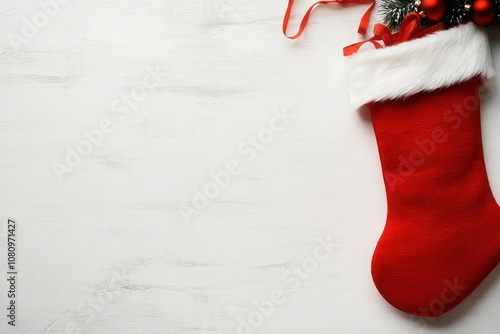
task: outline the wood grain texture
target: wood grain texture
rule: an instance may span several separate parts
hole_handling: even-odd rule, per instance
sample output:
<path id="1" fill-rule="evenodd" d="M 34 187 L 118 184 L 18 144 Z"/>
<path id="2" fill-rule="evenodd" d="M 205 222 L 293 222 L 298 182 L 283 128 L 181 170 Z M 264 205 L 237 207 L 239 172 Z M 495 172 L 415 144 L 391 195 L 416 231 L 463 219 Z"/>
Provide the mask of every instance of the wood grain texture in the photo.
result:
<path id="1" fill-rule="evenodd" d="M 109 0 L 69 1 L 15 51 L 8 36 L 21 35 L 25 22 L 41 11 L 39 2 L 6 0 L 0 2 L 0 106 L 0 208 L 2 243 L 0 309 L 5 310 L 5 219 L 15 217 L 19 223 L 18 325 L 13 329 L 0 314 L 0 332 L 16 334 L 58 333 L 183 334 L 220 333 L 367 333 L 499 333 L 500 287 L 498 270 L 454 312 L 436 321 L 418 321 L 391 308 L 377 293 L 370 276 L 371 254 L 384 225 L 386 206 L 376 144 L 367 114 L 350 109 L 343 71 L 342 47 L 358 40 L 355 31 L 365 6 L 317 9 L 303 38 L 293 42 L 282 37 L 281 22 L 287 1 L 214 0 L 210 1 Z M 500 97 L 494 94 L 484 102 L 483 113 L 485 153 L 493 191 L 500 196 Z M 186 222 L 180 209 L 213 181 L 211 174 L 227 170 L 228 163 L 236 164 L 237 170 L 215 196 Z M 90 152 L 58 181 L 53 163 L 66 164 L 67 152 L 86 140 L 84 133 L 99 128 L 106 118 L 111 128 L 94 146 L 86 147 Z M 500 36 L 498 29 L 490 31 L 495 68 L 500 69 Z M 144 82 L 154 71 L 159 77 L 157 88 L 144 89 Z M 299 1 L 293 13 L 303 13 L 310 3 Z M 274 298 L 278 302 L 262 311 L 256 306 Z M 264 139 L 252 154 L 251 140 L 260 136 Z M 123 100 L 134 93 L 146 95 L 128 104 Z M 274 119 L 286 110 L 291 115 L 287 122 Z M 297 28 L 299 16 L 294 14 L 291 29 Z M 330 239 L 331 252 L 320 245 Z M 268 312 L 261 321 L 256 312 Z M 271 129 L 273 121 L 281 130 Z M 249 327 L 241 322 L 260 324 Z"/>

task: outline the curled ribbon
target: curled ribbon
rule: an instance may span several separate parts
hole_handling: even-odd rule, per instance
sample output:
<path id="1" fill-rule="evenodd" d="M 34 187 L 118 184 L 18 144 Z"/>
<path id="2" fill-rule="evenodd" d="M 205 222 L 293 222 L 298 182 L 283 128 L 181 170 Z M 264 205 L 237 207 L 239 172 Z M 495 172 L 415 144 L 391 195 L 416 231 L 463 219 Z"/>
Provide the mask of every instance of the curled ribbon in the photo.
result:
<path id="1" fill-rule="evenodd" d="M 284 17 L 283 24 L 283 31 L 284 35 L 290 39 L 295 39 L 299 37 L 303 32 L 308 21 L 310 15 L 312 11 L 316 6 L 321 5 L 335 4 L 342 5 L 357 3 L 372 3 L 363 16 L 359 24 L 358 33 L 362 35 L 365 35 L 369 22 L 370 16 L 375 6 L 375 0 L 335 0 L 319 1 L 315 3 L 308 9 L 303 18 L 300 24 L 299 31 L 295 35 L 291 36 L 287 35 L 287 29 L 289 21 L 294 0 L 289 0 L 288 6 Z"/>
<path id="2" fill-rule="evenodd" d="M 420 31 L 418 29 L 420 26 L 421 18 L 418 13 L 412 12 L 405 16 L 401 25 L 400 31 L 392 34 L 388 27 L 379 23 L 375 24 L 374 29 L 374 36 L 367 40 L 347 46 L 343 49 L 345 57 L 356 53 L 363 44 L 367 43 L 371 43 L 378 49 L 383 47 L 379 41 L 383 42 L 384 46 L 393 46 L 411 39 L 414 38 L 416 33 Z"/>

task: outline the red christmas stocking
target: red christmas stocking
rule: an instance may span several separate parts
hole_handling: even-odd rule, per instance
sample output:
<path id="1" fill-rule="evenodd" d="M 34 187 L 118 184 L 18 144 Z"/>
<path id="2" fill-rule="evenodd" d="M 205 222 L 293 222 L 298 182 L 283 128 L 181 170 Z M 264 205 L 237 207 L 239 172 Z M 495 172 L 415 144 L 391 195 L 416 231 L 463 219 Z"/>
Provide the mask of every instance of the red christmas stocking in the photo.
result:
<path id="1" fill-rule="evenodd" d="M 486 173 L 482 147 L 478 89 L 483 81 L 493 75 L 488 41 L 483 30 L 471 23 L 385 48 L 360 52 L 346 59 L 352 99 L 356 107 L 366 104 L 370 111 L 377 141 L 387 195 L 388 215 L 385 228 L 374 253 L 372 263 L 372 275 L 377 289 L 388 302 L 402 311 L 424 317 L 437 317 L 452 309 L 467 297 L 500 262 L 500 209 L 491 192 Z"/>

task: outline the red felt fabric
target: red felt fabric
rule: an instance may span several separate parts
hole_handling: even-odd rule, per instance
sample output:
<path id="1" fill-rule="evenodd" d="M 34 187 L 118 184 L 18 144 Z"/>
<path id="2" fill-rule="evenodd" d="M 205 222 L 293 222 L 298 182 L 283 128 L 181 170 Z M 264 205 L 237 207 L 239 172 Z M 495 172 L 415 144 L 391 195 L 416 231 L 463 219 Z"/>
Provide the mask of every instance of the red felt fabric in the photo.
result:
<path id="1" fill-rule="evenodd" d="M 374 252 L 372 263 L 372 275 L 376 286 L 383 297 L 396 308 L 408 313 L 426 317 L 437 317 L 452 309 L 467 297 L 500 262 L 500 209 L 493 196 L 488 182 L 483 155 L 478 94 L 479 80 L 475 78 L 468 81 L 430 92 L 422 92 L 409 98 L 368 104 L 377 140 L 387 195 L 388 211 L 386 226 Z"/>

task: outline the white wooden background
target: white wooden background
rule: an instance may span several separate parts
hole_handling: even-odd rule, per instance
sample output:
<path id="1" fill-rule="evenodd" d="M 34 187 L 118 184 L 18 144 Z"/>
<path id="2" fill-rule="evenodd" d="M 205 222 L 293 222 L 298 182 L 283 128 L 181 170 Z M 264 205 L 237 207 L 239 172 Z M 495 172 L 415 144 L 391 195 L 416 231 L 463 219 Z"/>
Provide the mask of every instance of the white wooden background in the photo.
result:
<path id="1" fill-rule="evenodd" d="M 329 333 L 498 333 L 500 329 L 500 274 L 497 269 L 458 309 L 435 321 L 417 320 L 390 307 L 379 295 L 370 279 L 371 254 L 384 225 L 386 205 L 376 145 L 368 116 L 349 107 L 343 71 L 342 47 L 356 41 L 357 22 L 367 6 L 317 9 L 303 38 L 293 42 L 282 37 L 281 22 L 287 1 L 184 0 L 73 0 L 46 9 L 54 15 L 44 17 L 42 4 L 54 1 L 2 0 L 0 7 L 0 177 L 1 259 L 0 332 L 17 334 L 68 333 L 149 333 L 153 334 L 250 333 Z M 483 104 L 485 154 L 493 191 L 500 199 L 500 96 L 492 96 Z M 7 325 L 5 223 L 9 216 L 18 220 L 19 269 L 16 328 Z M 89 154 L 71 161 L 74 167 L 58 180 L 52 166 L 66 163 L 68 149 L 79 149 Z M 200 210 L 184 220 L 180 209 L 192 204 L 196 191 L 204 192 L 205 186 L 212 197 L 207 204 L 197 197 Z M 495 69 L 500 72 L 500 30 L 490 30 Z M 213 187 L 210 174 L 223 171 L 229 166 L 233 174 L 226 185 Z M 102 126 L 107 131 L 90 146 L 86 146 L 84 133 Z M 299 17 L 313 1 L 297 1 L 291 31 L 297 28 Z M 277 113 L 288 113 L 287 123 L 274 119 Z M 261 134 L 261 139 L 253 150 L 251 140 Z M 126 105 L 125 99 L 134 91 L 135 97 Z M 156 88 L 141 89 L 143 81 Z M 319 240 L 331 245 L 321 250 Z M 262 312 L 255 303 L 268 305 Z M 151 71 L 159 71 L 152 82 Z"/>

